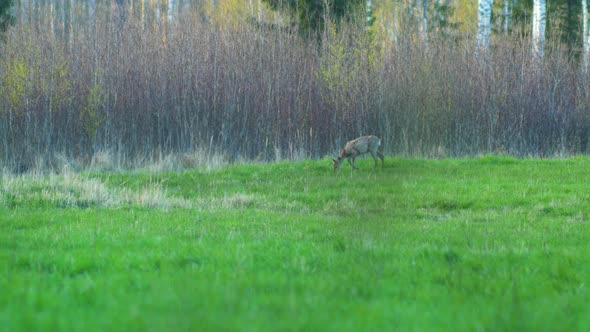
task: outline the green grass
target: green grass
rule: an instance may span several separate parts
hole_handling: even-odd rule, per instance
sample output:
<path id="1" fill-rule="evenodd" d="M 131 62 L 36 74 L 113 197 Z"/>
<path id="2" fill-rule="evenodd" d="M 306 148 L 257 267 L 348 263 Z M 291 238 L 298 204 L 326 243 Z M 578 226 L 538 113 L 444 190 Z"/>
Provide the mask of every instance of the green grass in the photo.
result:
<path id="1" fill-rule="evenodd" d="M 590 330 L 590 159 L 540 160 L 489 156 L 472 159 L 423 160 L 386 159 L 386 169 L 373 173 L 371 159 L 358 160 L 361 170 L 351 174 L 348 164 L 335 176 L 328 161 L 318 161 L 234 166 L 208 171 L 92 173 L 16 177 L 4 175 L 0 183 L 0 329 L 4 331 L 584 331 Z"/>

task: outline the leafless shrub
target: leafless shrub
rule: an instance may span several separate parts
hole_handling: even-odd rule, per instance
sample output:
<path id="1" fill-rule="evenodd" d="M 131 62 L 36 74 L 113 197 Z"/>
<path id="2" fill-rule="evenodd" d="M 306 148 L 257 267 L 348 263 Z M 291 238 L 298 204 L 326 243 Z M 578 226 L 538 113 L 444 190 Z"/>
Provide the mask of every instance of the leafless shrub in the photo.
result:
<path id="1" fill-rule="evenodd" d="M 239 161 L 318 157 L 333 153 L 348 140 L 368 133 L 382 137 L 385 154 L 438 157 L 498 153 L 517 155 L 549 156 L 588 152 L 590 131 L 588 78 L 573 54 L 558 43 L 547 43 L 543 59 L 531 56 L 531 43 L 517 34 L 506 36 L 482 53 L 468 37 L 452 40 L 430 35 L 427 43 L 409 33 L 398 35 L 395 43 L 377 40 L 361 25 L 327 26 L 320 45 L 291 30 L 245 23 L 223 27 L 191 14 L 179 14 L 173 22 L 142 21 L 130 11 L 123 22 L 113 6 L 112 12 L 102 11 L 92 20 L 79 19 L 75 31 L 59 33 L 44 27 L 43 19 L 22 21 L 5 33 L 7 46 L 0 48 L 0 166 L 20 173 L 34 168 L 87 167 L 114 169 L 153 164 L 156 170 L 217 165 Z"/>

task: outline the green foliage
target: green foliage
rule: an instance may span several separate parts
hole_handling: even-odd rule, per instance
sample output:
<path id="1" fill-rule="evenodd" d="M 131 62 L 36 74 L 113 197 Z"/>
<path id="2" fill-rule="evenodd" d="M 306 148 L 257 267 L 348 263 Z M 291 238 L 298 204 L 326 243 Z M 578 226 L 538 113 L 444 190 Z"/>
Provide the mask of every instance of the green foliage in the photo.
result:
<path id="1" fill-rule="evenodd" d="M 331 103 L 331 108 L 345 112 L 351 109 L 353 104 L 359 101 L 359 98 L 368 97 L 360 91 L 367 91 L 369 86 L 375 78 L 374 76 L 377 71 L 381 56 L 373 35 L 372 31 L 359 28 L 352 28 L 349 33 L 338 33 L 335 25 L 329 25 L 324 36 L 320 61 L 320 68 L 318 74 L 318 79 L 324 89 L 323 96 Z"/>
<path id="2" fill-rule="evenodd" d="M 590 290 L 584 285 L 590 277 L 588 178 L 590 159 L 542 160 L 487 156 L 476 159 L 414 160 L 386 159 L 386 168 L 373 173 L 371 159 L 358 160 L 361 170 L 350 174 L 347 168 L 334 176 L 327 160 L 277 164 L 233 166 L 213 171 L 195 170 L 173 173 L 100 173 L 84 175 L 0 177 L 0 326 L 9 331 L 54 330 L 102 331 L 111 329 L 167 331 L 171 330 L 376 331 L 398 330 L 435 331 L 587 331 Z"/>
<path id="3" fill-rule="evenodd" d="M 346 44 L 341 41 L 343 40 L 336 39 L 337 35 L 334 27 L 330 26 L 328 30 L 328 42 L 325 46 L 326 51 L 322 55 L 322 61 L 320 65 L 320 77 L 326 88 L 331 91 L 339 91 L 338 86 L 341 85 L 347 86 L 350 79 L 345 71 L 349 68 L 346 55 L 347 49 Z M 353 63 L 356 62 L 353 58 Z"/>
<path id="4" fill-rule="evenodd" d="M 14 18 L 12 14 L 11 13 L 11 9 L 14 3 L 14 0 L 1 0 L 0 3 L 0 32 L 5 31 L 8 27 L 8 26 L 14 22 Z"/>
<path id="5" fill-rule="evenodd" d="M 94 84 L 90 87 L 84 108 L 80 112 L 80 119 L 88 140 L 92 143 L 94 140 L 97 131 L 104 122 L 105 121 L 105 117 L 103 113 L 104 103 L 106 97 L 106 93 L 101 82 L 97 79 Z"/>
<path id="6" fill-rule="evenodd" d="M 26 107 L 31 107 L 32 103 L 43 101 L 44 111 L 55 112 L 70 102 L 72 93 L 71 73 L 70 66 L 59 48 L 47 49 L 43 50 L 38 41 L 28 37 L 21 40 L 12 48 L 3 51 L 4 58 L 0 59 L 0 65 L 4 69 L 0 74 L 0 86 L 3 90 L 2 94 L 7 103 L 8 108 L 22 115 Z"/>
<path id="7" fill-rule="evenodd" d="M 68 104 L 71 100 L 71 91 L 72 87 L 71 78 L 70 67 L 69 63 L 65 61 L 62 53 L 58 50 L 54 50 L 54 60 L 47 64 L 46 68 L 48 69 L 46 73 L 48 76 L 43 78 L 41 81 L 41 87 L 50 102 L 48 108 L 50 112 L 53 112 Z"/>
<path id="8" fill-rule="evenodd" d="M 322 31 L 326 23 L 325 18 L 335 19 L 338 22 L 345 17 L 355 16 L 356 11 L 365 7 L 365 1 L 361 0 L 332 0 L 328 1 L 308 0 L 263 0 L 273 8 L 278 9 L 286 9 L 295 17 L 299 20 L 300 27 L 305 31 Z"/>
<path id="9" fill-rule="evenodd" d="M 30 70 L 25 60 L 25 59 L 17 57 L 3 63 L 4 69 L 3 75 L 1 78 L 1 82 L 0 86 L 4 90 L 4 95 L 7 100 L 9 108 L 13 110 L 21 110 L 24 102 L 25 94 L 28 82 L 27 78 L 28 78 Z"/>

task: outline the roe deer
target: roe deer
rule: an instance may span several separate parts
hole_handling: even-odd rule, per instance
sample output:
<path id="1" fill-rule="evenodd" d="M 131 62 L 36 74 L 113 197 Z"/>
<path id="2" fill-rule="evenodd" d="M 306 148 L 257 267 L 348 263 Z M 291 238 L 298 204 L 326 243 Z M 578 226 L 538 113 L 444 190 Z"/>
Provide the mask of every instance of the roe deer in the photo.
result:
<path id="1" fill-rule="evenodd" d="M 376 168 L 378 163 L 377 156 L 382 160 L 382 169 L 384 165 L 384 155 L 378 150 L 381 144 L 381 140 L 377 137 L 372 135 L 360 137 L 347 143 L 340 153 L 337 159 L 332 159 L 334 172 L 341 166 L 343 159 L 348 159 L 348 161 L 351 165 L 353 169 L 358 169 L 355 164 L 355 158 L 362 154 L 369 153 L 371 154 L 374 160 L 374 168 Z"/>

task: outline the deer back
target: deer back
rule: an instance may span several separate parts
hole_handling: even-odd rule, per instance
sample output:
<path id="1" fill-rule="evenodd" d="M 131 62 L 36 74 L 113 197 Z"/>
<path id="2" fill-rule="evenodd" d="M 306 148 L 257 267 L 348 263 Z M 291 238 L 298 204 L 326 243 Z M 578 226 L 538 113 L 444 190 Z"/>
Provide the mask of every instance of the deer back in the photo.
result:
<path id="1" fill-rule="evenodd" d="M 364 136 L 348 142 L 343 150 L 342 149 L 341 156 L 344 157 L 355 156 L 359 155 L 364 154 L 370 151 L 376 151 L 380 144 L 380 139 L 375 136 L 369 135 L 371 136 Z"/>

